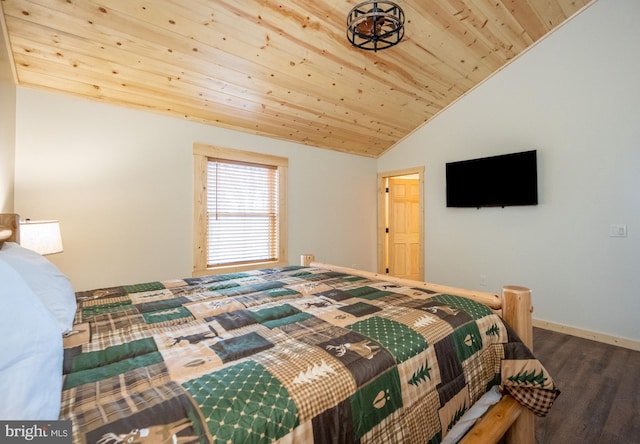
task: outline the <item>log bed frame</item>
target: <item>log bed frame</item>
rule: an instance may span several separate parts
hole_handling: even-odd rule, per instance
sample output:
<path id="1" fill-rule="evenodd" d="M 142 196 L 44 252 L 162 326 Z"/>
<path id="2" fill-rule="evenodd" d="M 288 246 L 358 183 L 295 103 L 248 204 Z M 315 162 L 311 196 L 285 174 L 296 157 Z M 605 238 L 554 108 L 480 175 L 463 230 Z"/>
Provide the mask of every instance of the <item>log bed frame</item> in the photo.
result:
<path id="1" fill-rule="evenodd" d="M 487 305 L 499 314 L 514 330 L 525 344 L 532 350 L 533 342 L 531 292 L 528 288 L 516 286 L 504 286 L 501 295 L 446 286 L 419 281 L 408 280 L 366 271 L 317 262 L 312 255 L 303 255 L 301 261 L 302 265 L 321 268 L 394 283 L 401 285 L 422 288 L 441 293 L 446 293 L 466 297 Z M 535 444 L 534 413 L 523 407 L 509 395 L 505 395 L 485 413 L 459 442 L 461 444 L 479 444 L 498 443 L 504 437 L 507 444 Z M 19 243 L 19 214 L 0 214 L 0 248 L 5 241 Z"/>

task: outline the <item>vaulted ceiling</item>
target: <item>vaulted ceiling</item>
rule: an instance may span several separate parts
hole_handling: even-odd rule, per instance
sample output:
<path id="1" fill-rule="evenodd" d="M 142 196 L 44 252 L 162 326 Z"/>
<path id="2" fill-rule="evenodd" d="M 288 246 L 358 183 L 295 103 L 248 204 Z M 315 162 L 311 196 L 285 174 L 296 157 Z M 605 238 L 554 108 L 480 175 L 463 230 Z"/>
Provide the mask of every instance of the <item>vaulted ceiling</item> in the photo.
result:
<path id="1" fill-rule="evenodd" d="M 113 104 L 162 113 L 199 122 L 365 156 L 377 157 L 587 5 L 592 0 L 396 0 L 406 15 L 404 39 L 396 46 L 376 52 L 353 48 L 346 37 L 346 17 L 357 1 L 337 0 L 1 0 L 3 23 L 16 83 L 26 87 L 42 88 Z"/>

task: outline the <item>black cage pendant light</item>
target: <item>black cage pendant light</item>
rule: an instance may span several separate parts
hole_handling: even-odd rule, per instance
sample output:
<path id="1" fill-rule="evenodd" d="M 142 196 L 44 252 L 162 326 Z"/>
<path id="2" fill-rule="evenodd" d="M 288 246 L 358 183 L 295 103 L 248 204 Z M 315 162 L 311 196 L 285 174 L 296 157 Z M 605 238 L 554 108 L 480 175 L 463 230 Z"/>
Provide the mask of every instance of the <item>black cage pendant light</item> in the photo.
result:
<path id="1" fill-rule="evenodd" d="M 360 49 L 377 51 L 378 50 L 388 48 L 399 43 L 404 35 L 404 12 L 398 5 L 392 2 L 384 1 L 366 1 L 355 6 L 350 12 L 347 19 L 347 36 L 352 45 Z"/>

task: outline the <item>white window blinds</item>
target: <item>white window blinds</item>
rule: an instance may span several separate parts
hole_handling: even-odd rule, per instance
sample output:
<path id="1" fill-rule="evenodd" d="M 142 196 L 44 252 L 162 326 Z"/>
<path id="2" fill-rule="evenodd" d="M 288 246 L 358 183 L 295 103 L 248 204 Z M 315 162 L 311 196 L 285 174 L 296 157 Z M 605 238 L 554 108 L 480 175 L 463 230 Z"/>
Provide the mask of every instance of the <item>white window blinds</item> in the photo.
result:
<path id="1" fill-rule="evenodd" d="M 274 166 L 210 158 L 207 164 L 207 208 L 208 240 L 207 267 L 253 263 L 278 260 L 278 168 Z"/>

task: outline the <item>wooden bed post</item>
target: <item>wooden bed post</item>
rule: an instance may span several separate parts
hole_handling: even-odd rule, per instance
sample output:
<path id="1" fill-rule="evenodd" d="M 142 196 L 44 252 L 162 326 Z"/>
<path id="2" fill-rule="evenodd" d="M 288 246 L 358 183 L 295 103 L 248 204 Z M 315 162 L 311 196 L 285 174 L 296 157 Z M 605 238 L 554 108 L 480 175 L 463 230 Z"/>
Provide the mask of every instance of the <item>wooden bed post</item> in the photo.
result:
<path id="1" fill-rule="evenodd" d="M 480 444 L 501 442 L 502 437 L 507 444 L 535 444 L 534 414 L 509 396 L 504 396 L 499 403 L 490 408 L 488 412 L 476 422 L 475 426 L 461 439 L 459 444 Z M 533 348 L 531 292 L 528 288 L 516 286 L 506 286 L 502 288 L 501 302 L 502 318 L 509 324 L 527 347 Z"/>
<path id="2" fill-rule="evenodd" d="M 526 346 L 533 351 L 533 335 L 532 314 L 533 308 L 531 304 L 531 290 L 525 287 L 515 286 L 505 286 L 502 290 L 502 317 L 514 330 Z"/>
<path id="3" fill-rule="evenodd" d="M 505 286 L 502 290 L 502 315 L 504 320 L 511 326 L 522 341 L 529 349 L 533 350 L 532 312 L 533 308 L 531 304 L 531 292 L 528 288 L 516 286 Z M 526 408 L 521 408 L 521 412 L 509 430 L 505 433 L 506 442 L 510 444 L 535 444 L 534 414 Z"/>
<path id="4" fill-rule="evenodd" d="M 5 241 L 19 243 L 20 240 L 19 237 L 20 216 L 17 214 L 0 214 L 0 248 Z"/>
<path id="5" fill-rule="evenodd" d="M 300 265 L 302 266 L 309 267 L 311 263 L 315 261 L 315 256 L 312 254 L 302 254 L 300 257 Z"/>

